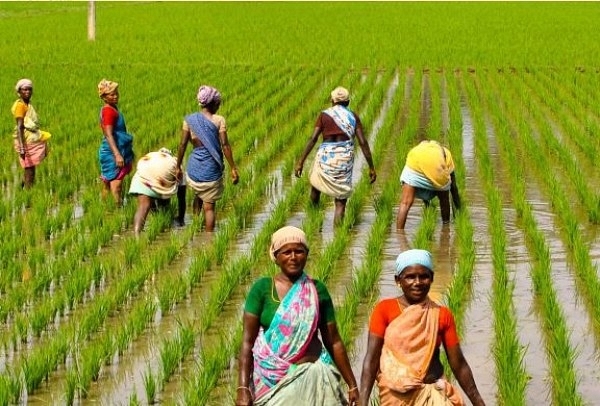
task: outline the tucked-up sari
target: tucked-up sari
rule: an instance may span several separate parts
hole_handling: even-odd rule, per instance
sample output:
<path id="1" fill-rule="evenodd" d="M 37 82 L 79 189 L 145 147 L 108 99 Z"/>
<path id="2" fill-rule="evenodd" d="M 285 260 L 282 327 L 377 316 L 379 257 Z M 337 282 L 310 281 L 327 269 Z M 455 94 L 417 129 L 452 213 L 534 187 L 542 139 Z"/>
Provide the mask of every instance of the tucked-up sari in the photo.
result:
<path id="1" fill-rule="evenodd" d="M 186 173 L 186 179 L 187 183 L 198 197 L 206 202 L 213 203 L 221 198 L 224 190 L 223 179 L 224 163 L 222 150 L 219 138 L 219 131 L 218 127 L 201 113 L 194 113 L 186 116 L 185 120 L 191 130 L 198 138 L 201 142 L 202 146 L 194 148 L 189 158 Z"/>
<path id="2" fill-rule="evenodd" d="M 118 150 L 124 161 L 124 165 L 121 169 L 117 165 L 113 153 L 111 150 L 106 137 L 103 137 L 98 153 L 101 172 L 101 177 L 104 182 L 123 179 L 131 170 L 134 158 L 133 147 L 133 137 L 127 131 L 124 117 L 120 111 L 118 111 L 118 117 L 113 129 L 113 136 Z M 102 113 L 100 113 L 100 123 L 102 127 Z"/>
<path id="3" fill-rule="evenodd" d="M 464 405 L 462 398 L 454 386 L 443 378 L 431 384 L 425 384 L 423 380 L 426 374 L 437 344 L 436 340 L 438 333 L 440 306 L 429 299 L 423 303 L 408 306 L 387 326 L 380 361 L 380 372 L 377 379 L 381 403 L 381 406 L 458 406 Z"/>
<path id="4" fill-rule="evenodd" d="M 400 179 L 402 183 L 406 183 L 416 188 L 416 196 L 420 199 L 428 201 L 434 198 L 437 191 L 449 191 L 451 184 L 451 174 L 454 170 L 454 162 L 450 151 L 435 141 L 424 141 L 409 151 Z"/>
<path id="5" fill-rule="evenodd" d="M 340 375 L 331 364 L 331 360 L 325 349 L 319 361 L 302 363 L 298 365 L 293 363 L 303 357 L 312 338 L 317 333 L 319 316 L 319 300 L 314 282 L 305 273 L 294 284 L 283 299 L 268 329 L 261 328 L 253 349 L 254 361 L 253 383 L 254 387 L 254 404 L 258 406 L 280 406 L 289 405 L 302 406 L 325 405 L 347 405 L 340 383 Z"/>
<path id="6" fill-rule="evenodd" d="M 45 158 L 47 154 L 47 141 L 52 135 L 48 132 L 40 130 L 39 119 L 34 107 L 30 104 L 26 104 L 19 98 L 13 105 L 11 109 L 12 114 L 16 117 L 20 115 L 19 111 L 27 110 L 23 118 L 24 130 L 23 135 L 24 139 L 25 157 L 19 157 L 20 166 L 24 168 L 34 167 L 40 164 Z M 20 154 L 20 144 L 18 138 L 17 130 L 15 127 L 14 138 L 14 147 L 16 152 Z"/>
<path id="7" fill-rule="evenodd" d="M 178 182 L 176 177 L 177 165 L 177 160 L 171 155 L 165 152 L 159 151 L 148 153 L 137 162 L 137 169 L 132 179 L 129 194 L 142 194 L 152 198 L 163 199 L 168 199 L 177 193 Z"/>
<path id="8" fill-rule="evenodd" d="M 314 163 L 310 173 L 310 184 L 323 193 L 338 199 L 346 199 L 352 194 L 352 175 L 354 160 L 354 142 L 353 140 L 356 127 L 356 119 L 353 113 L 347 107 L 340 105 L 336 105 L 323 111 L 323 112 L 332 118 L 338 127 L 348 136 L 349 140 L 336 142 L 325 142 L 321 144 L 317 151 Z"/>

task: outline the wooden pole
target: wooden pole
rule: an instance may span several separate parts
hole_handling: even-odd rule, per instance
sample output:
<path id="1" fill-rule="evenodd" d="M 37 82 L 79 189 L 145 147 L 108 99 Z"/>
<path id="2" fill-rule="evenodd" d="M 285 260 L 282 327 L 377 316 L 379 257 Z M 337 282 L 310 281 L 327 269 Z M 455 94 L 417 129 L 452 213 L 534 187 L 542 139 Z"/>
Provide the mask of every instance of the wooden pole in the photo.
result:
<path id="1" fill-rule="evenodd" d="M 88 4 L 88 40 L 93 41 L 95 40 L 95 28 L 96 23 L 95 12 L 95 2 L 94 0 L 90 0 Z"/>

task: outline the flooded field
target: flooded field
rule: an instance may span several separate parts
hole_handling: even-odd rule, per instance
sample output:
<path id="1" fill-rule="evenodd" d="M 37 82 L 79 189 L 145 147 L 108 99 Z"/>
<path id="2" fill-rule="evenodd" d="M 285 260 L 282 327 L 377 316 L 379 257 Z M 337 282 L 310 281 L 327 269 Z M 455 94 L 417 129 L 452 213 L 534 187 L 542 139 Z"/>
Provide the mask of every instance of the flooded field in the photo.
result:
<path id="1" fill-rule="evenodd" d="M 542 64 L 525 67 L 489 56 L 474 63 L 431 55 L 428 64 L 417 51 L 405 63 L 370 52 L 360 62 L 352 62 L 353 49 L 347 49 L 339 61 L 332 61 L 329 47 L 311 49 L 283 28 L 267 34 L 283 43 L 270 49 L 258 38 L 245 48 L 238 43 L 264 34 L 250 20 L 282 12 L 267 5 L 203 5 L 217 16 L 202 40 L 213 40 L 233 55 L 230 59 L 196 44 L 196 5 L 152 3 L 98 4 L 98 40 L 84 44 L 75 39 L 88 6 L 84 2 L 40 5 L 0 5 L 0 32 L 4 33 L 3 61 L 14 60 L 16 32 L 27 26 L 42 26 L 40 38 L 22 45 L 39 63 L 13 62 L 0 67 L 6 119 L 0 122 L 3 134 L 11 134 L 14 125 L 8 113 L 17 77 L 31 76 L 35 85 L 34 105 L 53 135 L 50 156 L 39 168 L 34 189 L 20 189 L 22 172 L 7 135 L 0 148 L 6 159 L 0 170 L 0 254 L 4 264 L 0 277 L 0 404 L 45 405 L 125 405 L 148 404 L 225 405 L 234 404 L 243 302 L 253 280 L 276 271 L 267 254 L 270 235 L 284 224 L 304 228 L 311 248 L 306 272 L 326 283 L 333 297 L 340 332 L 350 351 L 353 370 L 359 379 L 371 310 L 378 300 L 400 294 L 393 279 L 395 257 L 407 248 L 428 248 L 435 257 L 435 278 L 430 297 L 451 307 L 456 317 L 463 349 L 487 405 L 595 405 L 600 395 L 600 173 L 596 169 L 600 150 L 599 71 L 593 67 Z M 121 109 L 133 134 L 136 156 L 161 147 L 177 149 L 183 116 L 197 109 L 194 95 L 200 83 L 213 84 L 222 91 L 230 141 L 240 174 L 239 185 L 226 180 L 224 197 L 218 204 L 216 232 L 204 232 L 201 218 L 191 215 L 191 193 L 184 227 L 174 225 L 175 201 L 166 212 L 151 214 L 139 239 L 131 231 L 136 202 L 129 195 L 121 209 L 101 199 L 96 156 L 99 143 L 97 82 L 105 76 L 121 82 Z M 351 90 L 351 108 L 359 114 L 374 157 L 378 178 L 371 186 L 362 154 L 357 151 L 353 177 L 354 188 L 342 226 L 333 227 L 334 201 L 324 195 L 318 207 L 310 206 L 307 174 L 297 179 L 292 171 L 313 129 L 318 112 L 329 106 L 328 93 L 339 84 Z M 395 227 L 401 188 L 399 178 L 408 150 L 422 139 L 436 139 L 452 150 L 463 207 L 450 224 L 442 225 L 438 204 L 428 208 L 416 200 L 403 231 Z M 288 4 L 283 9 L 322 22 L 328 12 L 347 13 L 335 5 L 317 5 L 322 14 L 299 4 Z M 398 12 L 376 3 L 379 14 L 361 5 L 347 7 L 372 19 L 390 15 L 381 25 L 398 24 Z M 117 20 L 136 11 L 146 30 L 132 28 L 134 20 Z M 463 13 L 462 5 L 445 5 L 449 16 Z M 549 15 L 562 15 L 564 5 L 554 5 Z M 123 22 L 107 33 L 106 20 Z M 496 57 L 512 53 L 499 45 Z M 394 43 L 390 38 L 376 37 L 382 45 Z M 73 94 L 67 103 L 56 91 Z M 357 48 L 364 37 L 347 41 Z M 319 56 L 319 62 L 310 62 L 310 51 Z M 306 174 L 315 152 L 305 163 Z"/>

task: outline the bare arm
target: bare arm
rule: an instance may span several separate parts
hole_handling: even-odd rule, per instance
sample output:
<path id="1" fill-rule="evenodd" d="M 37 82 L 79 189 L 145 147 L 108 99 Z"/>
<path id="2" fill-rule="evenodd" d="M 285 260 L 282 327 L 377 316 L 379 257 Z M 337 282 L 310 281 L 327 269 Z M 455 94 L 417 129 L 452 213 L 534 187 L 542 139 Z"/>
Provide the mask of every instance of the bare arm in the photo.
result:
<path id="1" fill-rule="evenodd" d="M 369 399 L 380 365 L 380 358 L 383 345 L 383 338 L 374 335 L 370 333 L 368 337 L 367 352 L 364 359 L 361 376 L 360 398 L 362 399 L 364 405 L 369 405 Z"/>
<path id="2" fill-rule="evenodd" d="M 16 120 L 17 135 L 17 139 L 19 143 L 19 154 L 23 159 L 25 155 L 25 150 L 24 129 L 25 129 L 24 124 L 24 118 L 22 117 L 17 117 Z"/>
<path id="3" fill-rule="evenodd" d="M 454 208 L 454 211 L 457 211 L 461 209 L 461 202 L 459 193 L 454 172 L 452 172 L 450 176 L 451 178 L 451 184 L 450 193 L 451 195 Z"/>
<path id="4" fill-rule="evenodd" d="M 224 131 L 219 132 L 219 137 L 223 152 L 224 155 L 231 169 L 231 175 L 233 184 L 237 184 L 239 180 L 239 174 L 236 166 L 234 162 L 232 150 L 230 145 L 228 141 L 227 133 L 228 132 Z"/>
<path id="5" fill-rule="evenodd" d="M 474 406 L 486 406 L 478 390 L 473 377 L 471 369 L 466 360 L 459 344 L 458 344 L 450 348 L 445 348 L 448 360 L 453 373 L 461 387 L 464 391 Z"/>
<path id="6" fill-rule="evenodd" d="M 315 128 L 307 144 L 306 145 L 304 150 L 295 168 L 295 175 L 299 178 L 301 175 L 303 170 L 303 166 L 306 159 L 314 146 L 315 146 L 322 131 L 321 127 L 315 127 Z"/>
<path id="7" fill-rule="evenodd" d="M 368 142 L 365 137 L 363 131 L 362 126 L 358 126 L 356 129 L 356 138 L 358 139 L 359 145 L 362 151 L 369 166 L 369 170 L 370 182 L 374 183 L 376 179 L 376 172 L 375 170 L 371 152 Z"/>
<path id="8" fill-rule="evenodd" d="M 113 133 L 114 126 L 110 125 L 102 125 L 103 134 L 106 139 L 109 146 L 114 156 L 116 165 L 120 168 L 124 166 L 124 160 L 118 149 Z"/>
<path id="9" fill-rule="evenodd" d="M 324 346 L 332 357 L 335 364 L 349 388 L 349 400 L 351 405 L 355 405 L 358 404 L 359 396 L 358 387 L 349 360 L 344 344 L 340 336 L 335 322 L 326 323 L 322 322 L 320 326 L 320 330 Z"/>
<path id="10" fill-rule="evenodd" d="M 402 189 L 402 193 L 397 219 L 397 229 L 404 229 L 408 213 L 414 201 L 416 190 L 414 187 L 404 183 Z"/>
<path id="11" fill-rule="evenodd" d="M 181 166 L 188 142 L 189 142 L 191 135 L 190 130 L 182 130 L 182 134 L 177 153 L 177 177 L 180 181 L 182 176 Z"/>
<path id="12" fill-rule="evenodd" d="M 444 224 L 448 224 L 450 221 L 450 216 L 451 212 L 450 207 L 450 195 L 449 191 L 440 191 L 436 193 L 440 202 L 440 207 L 442 220 Z"/>
<path id="13" fill-rule="evenodd" d="M 239 358 L 238 371 L 238 384 L 236 405 L 252 405 L 253 401 L 252 393 L 250 388 L 251 384 L 251 378 L 253 371 L 253 362 L 254 362 L 252 350 L 259 331 L 260 325 L 258 317 L 244 311 L 243 320 L 243 332 L 242 345 Z"/>

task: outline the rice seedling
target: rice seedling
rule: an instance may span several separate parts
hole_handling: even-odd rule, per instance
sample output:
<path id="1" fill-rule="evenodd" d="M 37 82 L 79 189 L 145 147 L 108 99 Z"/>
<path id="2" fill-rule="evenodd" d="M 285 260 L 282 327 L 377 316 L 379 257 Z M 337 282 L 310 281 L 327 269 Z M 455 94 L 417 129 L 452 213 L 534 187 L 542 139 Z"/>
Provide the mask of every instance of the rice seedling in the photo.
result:
<path id="1" fill-rule="evenodd" d="M 147 404 L 155 404 L 157 400 L 156 398 L 157 394 L 158 386 L 158 381 L 155 377 L 151 368 L 148 365 L 147 371 L 143 373 L 143 377 L 144 387 L 146 395 L 146 400 Z"/>

